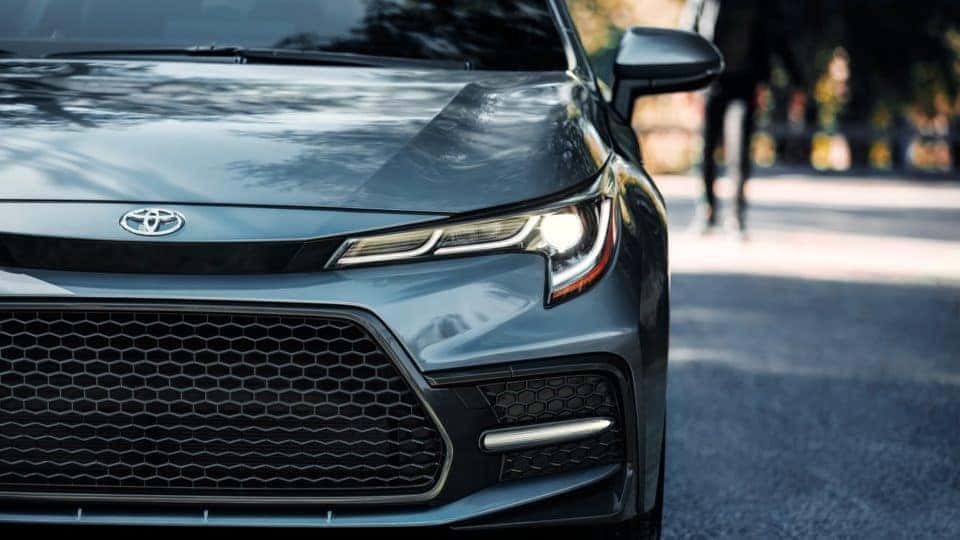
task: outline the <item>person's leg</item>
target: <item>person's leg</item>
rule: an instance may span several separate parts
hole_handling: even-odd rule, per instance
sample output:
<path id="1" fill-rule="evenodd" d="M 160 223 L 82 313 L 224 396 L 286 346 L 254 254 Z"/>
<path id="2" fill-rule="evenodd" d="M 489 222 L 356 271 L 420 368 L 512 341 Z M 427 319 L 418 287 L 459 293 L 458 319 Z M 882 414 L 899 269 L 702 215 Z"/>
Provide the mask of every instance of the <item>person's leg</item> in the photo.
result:
<path id="1" fill-rule="evenodd" d="M 752 96 L 742 96 L 730 101 L 725 119 L 724 128 L 726 159 L 728 174 L 736 186 L 735 219 L 736 227 L 742 232 L 745 228 L 745 219 L 746 205 L 745 186 L 750 176 L 752 167 L 751 152 L 751 141 L 753 132 L 754 106 Z"/>
<path id="2" fill-rule="evenodd" d="M 703 136 L 704 140 L 703 151 L 703 198 L 698 213 L 699 226 L 705 229 L 716 225 L 717 213 L 717 202 L 714 188 L 717 176 L 717 168 L 714 158 L 715 153 L 720 144 L 723 128 L 724 114 L 727 104 L 725 96 L 718 88 L 714 88 L 707 92 Z"/>

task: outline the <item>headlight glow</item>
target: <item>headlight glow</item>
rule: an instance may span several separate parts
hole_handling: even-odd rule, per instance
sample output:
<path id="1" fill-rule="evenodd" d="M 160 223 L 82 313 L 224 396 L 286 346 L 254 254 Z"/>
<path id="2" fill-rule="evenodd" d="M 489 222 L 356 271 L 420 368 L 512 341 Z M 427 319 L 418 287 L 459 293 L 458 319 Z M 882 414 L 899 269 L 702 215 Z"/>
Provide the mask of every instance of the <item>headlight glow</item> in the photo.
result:
<path id="1" fill-rule="evenodd" d="M 577 246 L 581 241 L 584 231 L 583 224 L 580 217 L 571 213 L 564 214 L 552 214 L 544 216 L 540 225 L 540 232 L 543 239 L 549 246 L 553 248 L 559 253 L 565 253 Z"/>
<path id="2" fill-rule="evenodd" d="M 417 261 L 449 256 L 513 251 L 537 253 L 545 258 L 547 263 L 547 304 L 552 304 L 580 293 L 599 279 L 612 260 L 618 227 L 615 197 L 602 181 L 592 195 L 543 209 L 490 219 L 439 225 L 401 232 L 365 236 L 347 239 L 328 264 L 328 268 L 341 268 L 400 261 Z"/>

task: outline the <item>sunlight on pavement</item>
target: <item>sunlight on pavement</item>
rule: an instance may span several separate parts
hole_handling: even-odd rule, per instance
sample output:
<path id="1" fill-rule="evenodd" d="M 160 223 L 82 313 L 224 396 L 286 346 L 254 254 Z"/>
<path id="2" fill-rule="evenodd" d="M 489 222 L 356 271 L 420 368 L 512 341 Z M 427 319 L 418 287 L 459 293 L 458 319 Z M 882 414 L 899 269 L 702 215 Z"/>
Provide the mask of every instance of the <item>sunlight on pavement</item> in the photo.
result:
<path id="1" fill-rule="evenodd" d="M 679 206 L 681 215 L 672 219 L 671 264 L 673 273 L 695 272 L 757 274 L 843 281 L 862 281 L 948 285 L 960 285 L 960 184 L 864 179 L 813 179 L 796 176 L 755 179 L 750 186 L 749 240 L 744 243 L 723 231 L 704 236 L 686 231 L 684 224 L 699 195 L 699 184 L 694 177 L 666 177 L 657 179 L 672 211 Z M 895 230 L 901 214 L 904 222 L 913 218 L 912 213 L 933 210 L 948 218 L 928 224 L 937 233 L 935 238 L 922 238 Z M 879 210 L 891 213 L 886 220 L 891 228 L 880 232 L 869 229 L 869 221 L 858 222 L 857 211 L 871 212 Z M 777 220 L 777 210 L 785 207 L 805 214 L 803 223 L 791 223 L 789 217 Z M 729 185 L 721 183 L 721 196 L 729 196 Z M 826 216 L 826 208 L 834 212 Z"/>
<path id="2" fill-rule="evenodd" d="M 786 376 L 826 376 L 842 379 L 883 380 L 892 377 L 919 382 L 960 386 L 960 369 L 944 355 L 951 348 L 948 328 L 960 328 L 960 183 L 785 176 L 755 179 L 750 187 L 749 237 L 745 242 L 722 228 L 705 236 L 688 230 L 699 195 L 699 181 L 693 177 L 658 178 L 671 214 L 671 261 L 676 297 L 672 318 L 676 332 L 671 347 L 672 364 L 700 363 L 721 365 L 747 373 Z M 901 349 L 911 333 L 903 331 L 909 317 L 923 319 L 930 339 L 948 339 L 918 363 L 914 348 Z M 920 312 L 895 313 L 909 302 L 916 302 Z M 723 183 L 719 195 L 729 200 L 731 186 Z M 842 363 L 835 360 L 836 353 L 848 356 Z M 696 284 L 696 296 L 690 296 L 690 284 Z M 694 336 L 711 336 L 704 341 Z"/>
<path id="3" fill-rule="evenodd" d="M 914 208 L 939 208 L 960 210 L 960 183 L 917 180 L 895 180 L 879 178 L 833 177 L 819 177 L 807 175 L 780 175 L 752 179 L 748 185 L 750 202 L 783 203 L 794 205 L 821 207 L 884 207 L 905 209 Z M 700 196 L 700 182 L 694 176 L 656 175 L 656 181 L 668 199 L 685 198 L 694 199 Z M 732 193 L 732 185 L 722 180 L 718 185 L 718 196 L 729 198 Z"/>

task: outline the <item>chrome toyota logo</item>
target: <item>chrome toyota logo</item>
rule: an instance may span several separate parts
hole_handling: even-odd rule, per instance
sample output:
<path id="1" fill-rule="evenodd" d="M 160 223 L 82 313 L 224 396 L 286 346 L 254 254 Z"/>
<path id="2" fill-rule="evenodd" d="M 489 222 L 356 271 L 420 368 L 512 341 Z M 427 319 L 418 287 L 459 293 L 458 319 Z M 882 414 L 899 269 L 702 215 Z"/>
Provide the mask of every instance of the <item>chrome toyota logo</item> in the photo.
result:
<path id="1" fill-rule="evenodd" d="M 162 236 L 175 233 L 185 225 L 185 219 L 181 213 L 160 208 L 144 208 L 128 212 L 120 219 L 120 225 L 126 230 L 134 234 L 145 236 Z"/>

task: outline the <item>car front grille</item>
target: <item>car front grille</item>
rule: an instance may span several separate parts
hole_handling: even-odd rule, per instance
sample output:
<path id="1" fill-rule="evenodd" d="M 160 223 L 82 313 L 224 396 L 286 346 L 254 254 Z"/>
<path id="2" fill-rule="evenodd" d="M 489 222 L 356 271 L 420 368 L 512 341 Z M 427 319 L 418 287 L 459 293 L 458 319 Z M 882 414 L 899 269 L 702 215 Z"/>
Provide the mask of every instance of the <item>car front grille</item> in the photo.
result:
<path id="1" fill-rule="evenodd" d="M 578 441 L 545 447 L 505 453 L 501 460 L 500 481 L 515 480 L 568 471 L 600 464 L 621 462 L 625 459 L 622 435 L 622 418 L 618 388 L 612 377 L 605 374 L 584 373 L 525 379 L 488 384 L 480 387 L 500 426 L 526 425 L 581 418 L 602 417 L 614 420 L 613 426 L 599 435 Z"/>
<path id="2" fill-rule="evenodd" d="M 364 327 L 347 317 L 187 310 L 153 311 L 121 308 L 0 310 L 0 490 L 162 494 L 325 496 L 425 493 L 435 485 L 444 463 L 445 446 L 440 432 L 389 355 Z"/>

